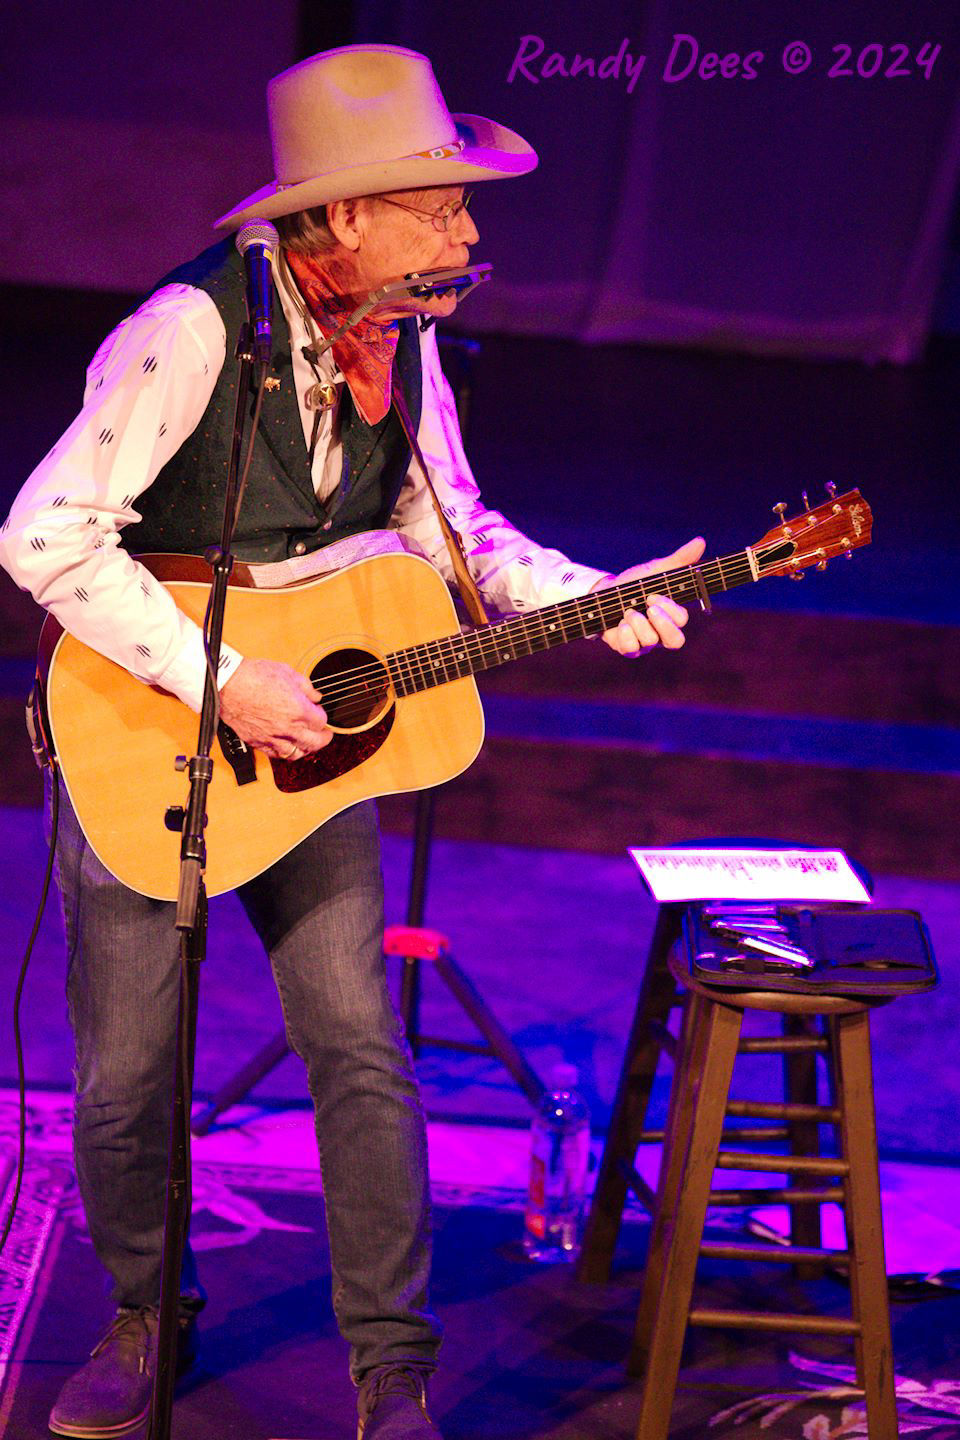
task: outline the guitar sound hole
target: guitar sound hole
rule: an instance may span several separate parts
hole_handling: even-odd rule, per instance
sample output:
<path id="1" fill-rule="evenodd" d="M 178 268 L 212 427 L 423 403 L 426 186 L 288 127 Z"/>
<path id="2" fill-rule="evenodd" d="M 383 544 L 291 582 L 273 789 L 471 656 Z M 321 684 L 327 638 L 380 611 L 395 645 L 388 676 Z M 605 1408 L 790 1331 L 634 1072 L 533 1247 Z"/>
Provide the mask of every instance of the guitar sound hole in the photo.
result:
<path id="1" fill-rule="evenodd" d="M 310 679 L 319 691 L 322 705 L 333 728 L 346 731 L 363 729 L 381 717 L 392 701 L 389 678 L 385 665 L 378 657 L 368 652 L 351 648 L 336 651 L 325 657 L 312 669 Z"/>

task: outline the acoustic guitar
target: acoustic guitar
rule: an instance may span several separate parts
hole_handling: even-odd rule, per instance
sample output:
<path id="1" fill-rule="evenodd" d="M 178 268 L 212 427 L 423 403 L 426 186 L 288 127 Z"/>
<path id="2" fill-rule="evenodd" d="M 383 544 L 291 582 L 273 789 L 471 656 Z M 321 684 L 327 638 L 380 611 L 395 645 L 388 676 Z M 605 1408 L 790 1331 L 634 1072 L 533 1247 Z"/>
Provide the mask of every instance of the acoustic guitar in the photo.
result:
<path id="1" fill-rule="evenodd" d="M 654 592 L 709 609 L 711 596 L 772 575 L 795 575 L 870 542 L 872 513 L 857 489 L 787 519 L 779 506 L 780 521 L 757 543 L 733 554 L 621 584 L 462 632 L 446 583 L 428 561 L 406 552 L 381 554 L 277 588 L 265 588 L 264 576 L 279 567 L 236 564 L 226 609 L 224 639 L 244 654 L 286 662 L 308 677 L 319 690 L 335 738 L 322 752 L 294 761 L 277 761 L 248 748 L 229 728 L 220 725 L 208 802 L 206 887 L 211 896 L 232 889 L 261 873 L 332 816 L 363 799 L 438 785 L 467 769 L 481 749 L 485 725 L 474 674 L 536 652 L 605 631 Z M 196 715 L 173 695 L 150 686 L 73 637 L 48 616 L 42 631 L 38 675 L 44 732 L 84 832 L 97 857 L 122 883 L 150 897 L 172 900 L 178 891 L 179 825 L 188 787 L 181 758 L 193 753 L 197 731 Z M 198 556 L 140 556 L 186 614 L 202 624 L 210 585 L 210 570 Z M 329 551 L 320 550 L 317 563 L 329 563 Z"/>

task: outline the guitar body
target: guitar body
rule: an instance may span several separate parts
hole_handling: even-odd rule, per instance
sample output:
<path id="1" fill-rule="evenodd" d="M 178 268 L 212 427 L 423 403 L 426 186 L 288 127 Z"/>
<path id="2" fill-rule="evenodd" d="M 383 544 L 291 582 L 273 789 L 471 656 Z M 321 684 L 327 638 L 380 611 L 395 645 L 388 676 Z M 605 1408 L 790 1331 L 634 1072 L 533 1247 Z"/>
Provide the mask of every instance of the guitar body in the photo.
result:
<path id="1" fill-rule="evenodd" d="M 327 706 L 336 737 L 319 755 L 294 762 L 272 761 L 258 752 L 246 751 L 244 784 L 215 741 L 208 804 L 206 887 L 210 896 L 231 890 L 258 875 L 334 815 L 363 799 L 440 784 L 468 768 L 481 748 L 485 726 L 476 683 L 469 676 L 403 697 L 381 688 L 364 714 L 344 712 L 341 728 L 334 703 Z M 171 694 L 145 684 L 65 632 L 48 617 L 41 642 L 41 671 L 46 663 L 46 720 L 71 802 L 90 845 L 107 869 L 130 888 L 157 899 L 175 899 L 178 888 L 180 835 L 164 823 L 168 809 L 186 804 L 189 780 L 175 768 L 176 757 L 193 755 L 199 718 Z M 399 552 L 359 561 L 338 572 L 280 589 L 257 589 L 254 567 L 238 566 L 225 611 L 224 640 L 248 657 L 283 661 L 315 680 L 323 697 L 323 671 L 350 668 L 382 675 L 384 655 L 458 632 L 457 616 L 445 582 L 426 560 Z M 201 624 L 210 588 L 207 565 L 189 556 L 144 557 L 144 563 L 164 582 L 181 610 Z"/>

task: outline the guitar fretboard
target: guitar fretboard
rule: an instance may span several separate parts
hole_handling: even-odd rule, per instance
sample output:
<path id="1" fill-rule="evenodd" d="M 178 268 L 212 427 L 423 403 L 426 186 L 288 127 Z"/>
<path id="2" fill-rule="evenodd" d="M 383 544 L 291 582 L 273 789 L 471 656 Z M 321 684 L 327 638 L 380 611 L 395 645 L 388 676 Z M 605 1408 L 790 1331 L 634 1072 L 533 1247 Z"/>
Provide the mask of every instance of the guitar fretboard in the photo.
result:
<path id="1" fill-rule="evenodd" d="M 500 622 L 399 650 L 386 657 L 391 682 L 398 696 L 410 695 L 581 638 L 600 635 L 620 622 L 627 610 L 644 607 L 651 595 L 665 595 L 686 606 L 695 605 L 704 598 L 736 587 L 757 578 L 747 549 L 694 567 L 686 567 L 622 583 Z"/>

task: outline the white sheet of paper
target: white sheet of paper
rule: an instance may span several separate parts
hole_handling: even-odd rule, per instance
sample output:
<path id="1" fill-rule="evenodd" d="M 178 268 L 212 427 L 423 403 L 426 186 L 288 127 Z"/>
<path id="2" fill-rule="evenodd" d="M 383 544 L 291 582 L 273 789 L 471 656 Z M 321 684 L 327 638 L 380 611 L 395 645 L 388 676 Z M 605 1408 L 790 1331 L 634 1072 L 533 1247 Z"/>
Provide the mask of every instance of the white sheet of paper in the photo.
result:
<path id="1" fill-rule="evenodd" d="M 633 848 L 629 849 L 655 899 L 661 903 L 710 899 L 767 900 L 870 903 L 871 898 L 843 851 L 833 850 L 690 848 Z"/>

